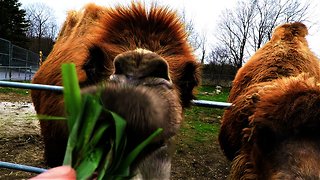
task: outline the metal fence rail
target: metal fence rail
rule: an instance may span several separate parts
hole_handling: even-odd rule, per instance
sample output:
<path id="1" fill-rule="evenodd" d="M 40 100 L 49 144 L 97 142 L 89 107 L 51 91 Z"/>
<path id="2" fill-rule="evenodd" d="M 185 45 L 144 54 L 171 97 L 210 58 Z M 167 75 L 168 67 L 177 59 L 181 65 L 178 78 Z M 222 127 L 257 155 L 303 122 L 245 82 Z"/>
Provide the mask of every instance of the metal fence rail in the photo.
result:
<path id="1" fill-rule="evenodd" d="M 26 83 L 14 82 L 4 81 L 0 81 L 0 87 L 8 87 L 25 89 L 40 90 L 46 90 L 50 91 L 63 92 L 63 87 L 61 86 L 46 85 L 38 84 Z M 45 172 L 47 169 L 40 168 L 36 167 L 23 165 L 21 164 L 11 163 L 0 161 L 0 168 L 4 168 L 18 170 L 27 172 L 40 173 Z M 221 102 L 202 100 L 192 100 L 192 104 L 195 106 L 213 108 L 217 108 L 224 109 L 229 107 L 232 105 L 231 103 Z"/>
<path id="2" fill-rule="evenodd" d="M 36 84 L 26 83 L 14 82 L 4 81 L 0 81 L 0 87 L 5 87 L 20 88 L 24 89 L 41 90 L 47 90 L 52 91 L 61 92 L 63 91 L 63 87 L 61 86 L 48 85 Z M 231 103 L 221 102 L 212 101 L 204 100 L 192 100 L 192 104 L 196 106 L 204 107 L 217 108 L 223 109 L 231 106 Z"/>
<path id="3" fill-rule="evenodd" d="M 193 105 L 196 106 L 203 107 L 216 108 L 223 109 L 228 108 L 232 105 L 231 103 L 223 102 L 212 101 L 204 100 L 192 100 Z"/>
<path id="4" fill-rule="evenodd" d="M 37 173 L 39 174 L 43 172 L 47 171 L 47 169 L 41 168 L 30 166 L 19 164 L 12 163 L 0 161 L 0 168 L 4 168 L 18 170 L 28 172 Z"/>
<path id="5" fill-rule="evenodd" d="M 16 82 L 4 81 L 0 81 L 0 87 L 6 87 L 19 88 L 23 89 L 40 90 L 45 90 L 61 92 L 63 91 L 63 87 L 61 86 L 46 85 L 40 84 L 24 83 Z"/>

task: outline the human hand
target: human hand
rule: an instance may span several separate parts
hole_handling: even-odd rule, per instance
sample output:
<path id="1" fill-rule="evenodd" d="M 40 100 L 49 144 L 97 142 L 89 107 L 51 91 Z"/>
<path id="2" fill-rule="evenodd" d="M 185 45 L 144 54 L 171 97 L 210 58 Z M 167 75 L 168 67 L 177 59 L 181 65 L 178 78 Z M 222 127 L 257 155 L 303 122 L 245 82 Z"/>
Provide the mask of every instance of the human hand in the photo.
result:
<path id="1" fill-rule="evenodd" d="M 69 166 L 60 166 L 58 167 L 57 167 L 50 169 L 49 170 L 38 175 L 37 176 L 30 179 L 28 180 L 76 180 L 76 173 L 74 169 L 73 169 Z"/>

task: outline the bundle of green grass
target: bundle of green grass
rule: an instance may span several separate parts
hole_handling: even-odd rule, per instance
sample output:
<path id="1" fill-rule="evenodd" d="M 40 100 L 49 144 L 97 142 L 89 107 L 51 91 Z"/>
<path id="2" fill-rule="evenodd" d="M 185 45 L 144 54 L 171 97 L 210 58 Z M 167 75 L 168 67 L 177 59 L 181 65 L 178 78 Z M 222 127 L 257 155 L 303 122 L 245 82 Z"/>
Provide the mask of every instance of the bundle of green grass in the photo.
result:
<path id="1" fill-rule="evenodd" d="M 64 90 L 64 99 L 67 116 L 68 127 L 70 132 L 63 165 L 69 165 L 75 169 L 77 173 L 77 179 L 87 179 L 94 176 L 97 180 L 106 179 L 126 179 L 133 176 L 130 172 L 130 165 L 138 155 L 152 140 L 155 137 L 161 133 L 162 129 L 159 129 L 149 136 L 146 140 L 141 143 L 130 152 L 126 154 L 126 132 L 125 134 L 126 121 L 115 113 L 108 110 L 103 107 L 100 101 L 99 93 L 95 94 L 81 94 L 76 72 L 74 64 L 62 64 L 62 74 Z M 112 117 L 107 120 L 100 117 L 105 115 Z"/>

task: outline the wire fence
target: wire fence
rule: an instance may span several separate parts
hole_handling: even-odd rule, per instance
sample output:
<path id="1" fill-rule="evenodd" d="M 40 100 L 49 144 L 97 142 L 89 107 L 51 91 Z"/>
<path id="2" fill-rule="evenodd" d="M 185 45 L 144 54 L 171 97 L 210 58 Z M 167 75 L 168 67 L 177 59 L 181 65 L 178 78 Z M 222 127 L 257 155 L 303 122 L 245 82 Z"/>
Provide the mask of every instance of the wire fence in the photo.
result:
<path id="1" fill-rule="evenodd" d="M 39 67 L 40 58 L 41 59 L 46 57 L 41 57 L 42 55 L 33 52 L 15 45 L 13 44 L 9 41 L 5 39 L 0 38 L 0 80 L 26 81 L 31 80 L 33 76 Z"/>

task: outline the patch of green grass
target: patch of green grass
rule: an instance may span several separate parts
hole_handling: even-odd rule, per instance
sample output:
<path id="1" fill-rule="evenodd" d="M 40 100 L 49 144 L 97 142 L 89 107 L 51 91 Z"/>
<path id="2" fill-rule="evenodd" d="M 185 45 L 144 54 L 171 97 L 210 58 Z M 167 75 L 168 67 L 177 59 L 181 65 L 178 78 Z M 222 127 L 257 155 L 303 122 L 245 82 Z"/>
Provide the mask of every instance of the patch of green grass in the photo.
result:
<path id="1" fill-rule="evenodd" d="M 201 92 L 212 92 L 216 89 L 215 88 L 214 86 L 208 86 L 204 85 L 199 87 L 198 86 L 198 91 Z"/>
<path id="2" fill-rule="evenodd" d="M 180 130 L 182 135 L 188 140 L 188 144 L 193 146 L 198 143 L 202 143 L 206 141 L 210 141 L 217 138 L 219 133 L 220 125 L 220 121 L 224 111 L 223 109 L 210 108 L 193 106 L 194 107 L 189 108 L 185 110 L 185 121 Z M 198 95 L 196 95 L 197 99 L 202 100 L 209 100 L 213 101 L 226 102 L 229 94 L 229 89 L 225 88 L 220 94 L 212 94 L 213 91 L 214 93 L 215 87 L 211 86 L 202 86 L 198 88 Z M 210 92 L 209 95 L 203 92 Z"/>
<path id="3" fill-rule="evenodd" d="M 218 136 L 220 126 L 219 122 L 224 110 L 218 109 L 199 107 L 193 107 L 189 109 L 186 109 L 185 114 L 185 121 L 182 127 L 181 128 L 181 132 L 188 138 L 193 142 L 203 142 L 209 139 L 212 139 Z"/>
<path id="4" fill-rule="evenodd" d="M 222 116 L 224 110 L 222 109 L 211 108 L 201 107 L 194 106 L 186 110 L 185 113 L 186 118 L 190 119 L 191 120 L 197 120 L 206 122 L 208 117 L 215 117 Z"/>
<path id="5" fill-rule="evenodd" d="M 220 127 L 215 124 L 212 124 L 206 123 L 199 121 L 189 121 L 190 125 L 195 129 L 197 133 L 195 134 L 194 139 L 197 142 L 204 142 L 210 139 L 213 139 L 214 136 L 215 138 L 218 133 Z"/>
<path id="6" fill-rule="evenodd" d="M 29 93 L 30 90 L 22 89 L 15 88 L 5 87 L 0 87 L 0 93 L 17 93 L 15 94 L 27 95 L 25 96 L 29 95 L 30 91 Z"/>
<path id="7" fill-rule="evenodd" d="M 215 93 L 215 87 L 211 86 L 200 86 L 198 89 L 198 94 L 196 96 L 197 99 L 202 100 L 208 100 L 222 102 L 226 102 L 229 95 L 229 88 L 223 88 L 221 92 L 222 93 L 217 94 L 213 94 L 214 91 Z M 205 93 L 209 93 L 210 94 L 205 94 Z"/>

